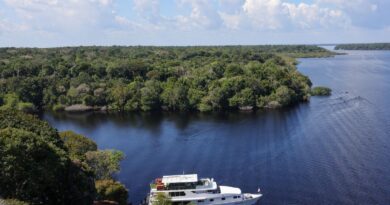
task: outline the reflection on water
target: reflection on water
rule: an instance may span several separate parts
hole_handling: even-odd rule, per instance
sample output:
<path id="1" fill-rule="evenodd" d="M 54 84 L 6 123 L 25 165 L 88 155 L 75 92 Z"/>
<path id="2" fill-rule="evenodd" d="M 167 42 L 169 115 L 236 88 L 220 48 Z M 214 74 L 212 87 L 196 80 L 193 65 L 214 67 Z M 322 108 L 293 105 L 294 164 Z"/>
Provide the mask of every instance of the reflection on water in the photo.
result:
<path id="1" fill-rule="evenodd" d="M 122 115 L 91 113 L 85 114 L 45 113 L 42 117 L 60 130 L 71 129 L 90 137 L 98 143 L 99 148 L 106 149 L 112 148 L 122 150 L 127 157 L 122 164 L 122 171 L 117 177 L 130 188 L 130 200 L 137 203 L 147 194 L 150 180 L 165 174 L 197 173 L 201 176 L 214 178 L 221 184 L 241 187 L 245 192 L 255 192 L 259 186 L 264 194 L 261 204 L 389 204 L 390 198 L 390 111 L 387 107 L 390 103 L 390 52 L 364 52 L 360 51 L 333 58 L 319 59 L 302 59 L 299 69 L 311 78 L 314 84 L 332 87 L 334 94 L 330 97 L 313 97 L 310 103 L 304 103 L 288 109 L 264 111 L 253 113 L 228 113 L 210 114 L 188 113 L 175 114 L 169 113 L 135 113 Z"/>

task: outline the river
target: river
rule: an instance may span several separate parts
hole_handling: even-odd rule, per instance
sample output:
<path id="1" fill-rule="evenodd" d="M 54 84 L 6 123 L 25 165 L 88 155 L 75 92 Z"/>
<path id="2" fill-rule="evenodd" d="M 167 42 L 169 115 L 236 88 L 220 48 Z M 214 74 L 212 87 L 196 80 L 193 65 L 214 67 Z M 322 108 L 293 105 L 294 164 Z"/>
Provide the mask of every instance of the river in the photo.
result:
<path id="1" fill-rule="evenodd" d="M 259 204 L 390 204 L 390 52 L 378 51 L 347 51 L 348 55 L 341 55 L 329 58 L 300 59 L 299 70 L 310 77 L 314 85 L 324 85 L 333 89 L 333 95 L 329 97 L 312 97 L 309 103 L 303 103 L 287 109 L 261 111 L 253 113 L 207 114 L 186 113 L 178 114 L 169 113 L 112 115 L 87 113 L 83 114 L 45 113 L 41 116 L 59 130 L 73 130 L 94 139 L 100 149 L 117 149 L 123 151 L 126 155 L 117 178 L 129 188 L 130 200 L 136 205 L 145 197 L 149 190 L 149 183 L 155 178 L 168 174 L 197 173 L 202 177 L 212 177 L 220 184 L 240 187 L 244 192 L 256 192 L 259 186 L 264 194 Z"/>

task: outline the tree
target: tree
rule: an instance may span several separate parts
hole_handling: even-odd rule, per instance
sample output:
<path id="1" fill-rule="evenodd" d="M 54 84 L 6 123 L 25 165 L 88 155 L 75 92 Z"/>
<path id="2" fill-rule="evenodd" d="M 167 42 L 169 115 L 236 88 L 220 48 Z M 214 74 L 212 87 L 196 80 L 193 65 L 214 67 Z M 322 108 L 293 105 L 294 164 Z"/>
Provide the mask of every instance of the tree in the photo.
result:
<path id="1" fill-rule="evenodd" d="M 21 101 L 33 103 L 35 106 L 39 108 L 43 106 L 43 98 L 44 80 L 41 78 L 26 78 L 20 83 L 19 88 L 17 92 L 21 99 Z"/>
<path id="2" fill-rule="evenodd" d="M 255 105 L 255 101 L 254 92 L 249 88 L 245 88 L 231 98 L 229 100 L 229 106 L 234 107 L 238 107 L 253 106 Z"/>
<path id="3" fill-rule="evenodd" d="M 17 104 L 18 106 L 19 100 L 18 95 L 14 93 L 9 93 L 5 95 L 3 101 L 4 101 L 2 107 L 1 105 L 0 110 L 8 110 L 13 109 L 13 110 L 17 109 Z"/>
<path id="4" fill-rule="evenodd" d="M 152 204 L 155 205 L 172 205 L 172 201 L 171 201 L 170 197 L 167 196 L 163 193 L 157 193 L 157 195 L 156 195 L 154 200 Z"/>
<path id="5" fill-rule="evenodd" d="M 73 192 L 67 181 L 68 172 L 68 168 L 71 164 L 67 157 L 66 152 L 48 143 L 36 134 L 28 131 L 14 128 L 7 128 L 0 131 L 0 171 L 0 194 L 5 197 L 15 198 L 30 202 L 33 204 L 67 204 L 71 198 L 77 198 L 80 194 Z M 91 203 L 92 197 L 85 201 Z M 75 181 L 76 185 L 81 181 Z M 66 194 L 74 194 L 71 197 Z M 85 193 L 86 190 L 81 190 Z"/>
<path id="6" fill-rule="evenodd" d="M 127 101 L 130 97 L 130 93 L 128 88 L 127 87 L 124 83 L 117 83 L 111 90 L 111 97 L 113 102 L 112 105 L 113 107 L 122 112 L 125 110 L 125 104 L 126 106 Z"/>
<path id="7" fill-rule="evenodd" d="M 188 101 L 190 109 L 198 109 L 200 103 L 203 97 L 205 96 L 206 92 L 202 90 L 196 89 L 192 89 L 191 87 L 188 91 Z"/>
<path id="8" fill-rule="evenodd" d="M 317 87 L 312 88 L 311 93 L 311 95 L 316 96 L 327 96 L 331 95 L 332 90 L 331 89 L 326 87 L 319 86 Z"/>
<path id="9" fill-rule="evenodd" d="M 290 103 L 294 101 L 295 93 L 290 89 L 286 86 L 280 86 L 271 97 L 272 98 L 276 101 L 280 103 L 283 106 L 289 105 Z"/>
<path id="10" fill-rule="evenodd" d="M 8 105 L 0 109 L 17 109 L 29 111 L 33 108 L 41 110 L 46 109 L 62 110 L 65 106 L 84 103 L 85 105 L 106 107 L 108 110 L 121 112 L 141 110 L 145 111 L 166 109 L 173 110 L 192 110 L 197 109 L 203 111 L 235 109 L 244 98 L 241 89 L 251 89 L 259 105 L 263 105 L 266 99 L 277 104 L 284 106 L 309 99 L 311 84 L 310 80 L 296 69 L 296 57 L 312 57 L 331 56 L 333 53 L 317 46 L 270 46 L 168 47 L 83 47 L 39 49 L 35 48 L 6 48 L 0 49 L 0 82 L 0 96 L 3 96 L 3 104 L 7 104 L 6 94 L 16 95 L 8 99 Z M 292 100 L 287 103 L 277 101 L 277 89 L 285 85 Z M 369 47 L 381 47 L 385 45 L 365 45 Z"/>
<path id="11" fill-rule="evenodd" d="M 140 79 L 136 79 L 127 86 L 131 95 L 130 99 L 126 102 L 125 109 L 127 111 L 136 111 L 141 109 L 141 90 L 143 86 L 143 84 Z"/>
<path id="12" fill-rule="evenodd" d="M 124 154 L 122 152 L 113 150 L 100 150 L 98 151 L 90 151 L 85 154 L 86 158 L 86 160 L 85 160 L 89 167 L 93 170 L 95 174 L 95 178 L 98 180 L 107 179 L 112 179 L 115 173 L 117 173 L 120 169 L 120 161 L 124 158 Z"/>
<path id="13" fill-rule="evenodd" d="M 152 80 L 150 80 L 145 82 L 145 86 L 141 89 L 141 109 L 145 111 L 154 110 L 160 107 L 160 97 L 161 89 L 160 84 L 158 81 Z"/>
<path id="14" fill-rule="evenodd" d="M 68 91 L 67 90 L 68 103 L 71 104 L 76 104 L 81 103 L 80 95 L 78 91 L 75 87 L 70 87 Z"/>
<path id="15" fill-rule="evenodd" d="M 63 143 L 59 137 L 56 129 L 50 126 L 48 122 L 42 121 L 35 116 L 15 111 L 8 110 L 6 111 L 0 111 L 0 129 L 4 129 L 10 127 L 25 130 L 36 134 L 46 142 L 55 146 L 61 149 L 65 149 Z"/>
<path id="16" fill-rule="evenodd" d="M 82 135 L 74 133 L 73 131 L 64 131 L 60 133 L 59 134 L 59 135 L 64 143 L 65 146 L 68 150 L 69 156 L 73 159 L 85 160 L 85 154 L 89 151 L 95 151 L 97 150 L 97 146 L 95 142 L 88 138 Z"/>
<path id="17" fill-rule="evenodd" d="M 93 177 L 93 173 L 87 170 L 82 164 L 78 164 L 70 160 L 62 141 L 58 135 L 57 131 L 46 122 L 41 121 L 34 116 L 14 111 L 0 111 L 0 196 L 19 199 L 34 204 L 91 204 L 95 195 L 95 191 Z"/>
<path id="18" fill-rule="evenodd" d="M 243 74 L 243 70 L 239 67 L 241 66 L 237 64 L 229 64 L 226 68 L 225 73 L 224 71 L 224 76 L 227 77 L 231 77 Z"/>
<path id="19" fill-rule="evenodd" d="M 128 191 L 124 185 L 120 183 L 110 179 L 106 179 L 104 180 L 97 180 L 95 184 L 95 185 L 97 192 L 97 200 L 108 200 L 118 202 L 119 205 L 127 205 Z"/>
<path id="20" fill-rule="evenodd" d="M 185 110 L 189 108 L 187 96 L 188 88 L 184 81 L 185 80 L 177 80 L 174 78 L 170 78 L 166 84 L 161 95 L 161 99 L 164 104 L 165 105 L 171 110 Z"/>

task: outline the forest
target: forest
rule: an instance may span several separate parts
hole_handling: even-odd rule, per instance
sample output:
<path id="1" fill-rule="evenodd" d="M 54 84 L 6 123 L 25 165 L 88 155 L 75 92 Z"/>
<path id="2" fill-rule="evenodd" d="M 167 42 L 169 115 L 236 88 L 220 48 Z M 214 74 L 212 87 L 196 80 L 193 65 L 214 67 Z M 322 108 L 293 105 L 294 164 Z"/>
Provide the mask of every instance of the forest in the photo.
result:
<path id="1" fill-rule="evenodd" d="M 98 150 L 95 142 L 86 137 L 70 131 L 59 132 L 46 122 L 39 119 L 35 116 L 18 111 L 0 111 L 0 204 L 19 205 L 51 204 L 64 205 L 76 204 L 89 205 L 101 201 L 111 201 L 118 205 L 127 205 L 128 191 L 124 185 L 115 180 L 116 173 L 120 171 L 120 161 L 125 157 L 122 152 L 114 150 Z"/>
<path id="2" fill-rule="evenodd" d="M 0 48 L 0 110 L 12 109 L 26 111 L 48 110 L 61 111 L 100 110 L 116 112 L 163 110 L 176 111 L 197 111 L 252 110 L 264 108 L 276 108 L 286 106 L 309 99 L 312 84 L 309 78 L 301 74 L 296 68 L 297 62 L 296 58 L 313 57 L 329 57 L 335 54 L 327 50 L 316 46 L 293 45 L 287 46 L 280 45 L 276 46 L 267 45 L 263 46 L 202 46 L 180 47 L 156 47 L 138 46 L 126 47 L 120 46 L 100 47 L 96 46 L 86 47 L 38 48 Z"/>
<path id="3" fill-rule="evenodd" d="M 363 44 L 341 44 L 336 46 L 335 49 L 338 50 L 390 50 L 390 43 L 365 43 Z"/>

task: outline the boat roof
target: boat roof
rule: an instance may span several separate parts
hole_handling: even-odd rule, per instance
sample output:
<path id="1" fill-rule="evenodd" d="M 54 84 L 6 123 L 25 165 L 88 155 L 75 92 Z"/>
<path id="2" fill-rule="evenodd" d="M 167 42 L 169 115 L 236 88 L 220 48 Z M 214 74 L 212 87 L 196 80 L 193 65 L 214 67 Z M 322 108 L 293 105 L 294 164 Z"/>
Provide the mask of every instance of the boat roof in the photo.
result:
<path id="1" fill-rule="evenodd" d="M 162 181 L 162 183 L 166 184 L 175 183 L 186 183 L 197 182 L 198 180 L 198 175 L 196 174 L 189 174 L 185 175 L 175 175 L 163 176 Z"/>
<path id="2" fill-rule="evenodd" d="M 241 194 L 241 189 L 235 187 L 225 186 L 220 186 L 220 193 L 223 194 Z"/>

